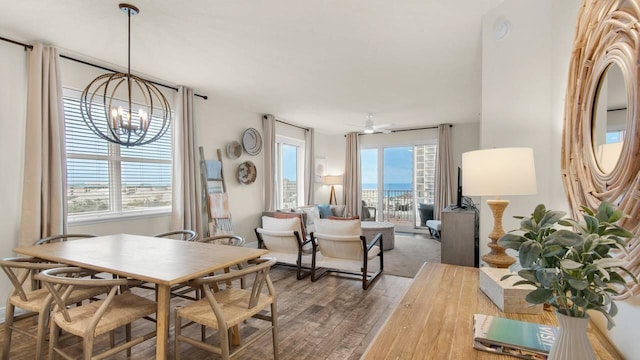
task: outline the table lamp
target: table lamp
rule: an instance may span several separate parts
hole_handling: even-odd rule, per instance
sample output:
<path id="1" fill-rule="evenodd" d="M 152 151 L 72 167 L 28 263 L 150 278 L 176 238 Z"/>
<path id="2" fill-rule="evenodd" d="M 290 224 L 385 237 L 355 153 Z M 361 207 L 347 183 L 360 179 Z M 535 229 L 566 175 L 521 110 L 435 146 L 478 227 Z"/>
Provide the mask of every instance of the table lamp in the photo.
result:
<path id="1" fill-rule="evenodd" d="M 338 185 L 342 184 L 342 177 L 340 176 L 336 176 L 328 175 L 323 177 L 323 183 L 326 185 L 331 185 L 330 194 L 329 204 L 337 204 L 336 196 L 335 192 L 334 185 Z"/>
<path id="2" fill-rule="evenodd" d="M 487 200 L 487 204 L 491 208 L 494 219 L 494 226 L 488 237 L 492 240 L 488 245 L 491 249 L 490 253 L 483 255 L 481 259 L 491 266 L 505 269 L 515 262 L 514 258 L 505 253 L 505 249 L 497 244 L 498 239 L 504 235 L 502 224 L 502 218 L 505 208 L 509 205 L 509 200 L 500 199 L 499 196 L 522 195 L 529 195 L 537 193 L 533 152 L 532 148 L 496 148 L 462 153 L 462 187 L 465 195 L 474 196 L 494 196 L 495 199 Z"/>

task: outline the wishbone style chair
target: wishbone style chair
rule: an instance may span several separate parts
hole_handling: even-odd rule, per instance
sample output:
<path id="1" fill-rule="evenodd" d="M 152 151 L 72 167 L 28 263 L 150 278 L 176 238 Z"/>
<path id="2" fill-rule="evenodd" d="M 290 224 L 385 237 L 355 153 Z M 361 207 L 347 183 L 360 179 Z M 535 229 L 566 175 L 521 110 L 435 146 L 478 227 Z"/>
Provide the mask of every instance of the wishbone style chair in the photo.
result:
<path id="1" fill-rule="evenodd" d="M 131 339 L 131 323 L 155 313 L 157 308 L 156 302 L 134 294 L 129 291 L 121 292 L 122 289 L 138 283 L 140 281 L 122 278 L 103 279 L 91 277 L 95 272 L 77 267 L 64 267 L 44 270 L 36 276 L 43 284 L 50 293 L 55 305 L 51 313 L 50 326 L 49 359 L 55 359 L 55 355 L 60 355 L 68 359 L 72 358 L 68 350 L 68 345 L 58 347 L 59 329 L 76 336 L 82 338 L 83 359 L 104 358 L 126 350 L 130 356 L 132 347 L 156 336 L 156 329 Z M 74 289 L 88 289 L 97 287 L 106 287 L 109 291 L 105 298 L 82 306 L 69 308 L 65 305 L 70 302 L 70 295 Z M 95 338 L 111 332 L 111 348 L 97 355 L 93 355 Z M 114 341 L 113 331 L 125 326 L 125 342 L 114 346 Z"/>
<path id="2" fill-rule="evenodd" d="M 201 349 L 221 355 L 222 359 L 228 359 L 250 345 L 270 331 L 272 336 L 274 359 L 278 357 L 276 295 L 275 290 L 269 275 L 269 271 L 276 261 L 272 258 L 257 259 L 257 260 L 241 270 L 233 271 L 227 273 L 199 278 L 191 281 L 191 285 L 202 289 L 204 298 L 175 309 L 175 335 L 174 339 L 175 359 L 180 360 L 180 344 L 184 342 Z M 258 330 L 244 340 L 241 347 L 230 350 L 230 329 L 241 325 L 246 319 L 253 318 L 270 322 L 270 327 Z M 183 320 L 190 322 L 184 326 L 197 324 L 218 330 L 220 341 L 219 347 L 214 345 L 200 341 L 182 334 Z M 241 277 L 250 277 L 254 275 L 251 289 L 242 289 L 234 287 L 228 287 L 224 289 L 217 289 L 217 285 Z M 269 315 L 260 312 L 270 307 Z"/>
<path id="3" fill-rule="evenodd" d="M 12 336 L 13 331 L 36 339 L 36 360 L 44 358 L 44 345 L 46 341 L 46 333 L 52 301 L 49 291 L 44 288 L 29 291 L 24 285 L 32 272 L 40 272 L 45 270 L 63 267 L 67 265 L 53 263 L 31 257 L 13 257 L 0 260 L 0 266 L 13 285 L 13 289 L 8 297 L 5 310 L 3 359 L 9 359 Z M 65 300 L 65 305 L 75 304 L 98 295 L 107 293 L 107 288 L 98 286 L 75 289 L 69 293 Z M 35 334 L 13 325 L 16 320 L 37 316 L 37 329 Z M 15 308 L 20 308 L 28 312 L 14 318 Z"/>
<path id="4" fill-rule="evenodd" d="M 198 234 L 194 231 L 192 230 L 184 229 L 182 230 L 176 230 L 162 233 L 154 235 L 154 237 L 169 238 L 179 240 L 189 241 L 193 241 L 197 238 Z"/>
<path id="5" fill-rule="evenodd" d="M 84 234 L 58 234 L 60 235 L 55 235 L 43 238 L 35 241 L 32 245 L 39 245 L 66 241 L 78 239 L 96 237 L 96 235 Z"/>

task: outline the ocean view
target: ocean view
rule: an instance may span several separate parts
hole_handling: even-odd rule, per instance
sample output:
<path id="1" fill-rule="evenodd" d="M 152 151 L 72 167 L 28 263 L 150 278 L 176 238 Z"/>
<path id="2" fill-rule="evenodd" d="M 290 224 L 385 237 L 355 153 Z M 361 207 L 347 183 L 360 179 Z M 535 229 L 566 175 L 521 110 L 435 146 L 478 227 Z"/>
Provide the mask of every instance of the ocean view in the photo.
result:
<path id="1" fill-rule="evenodd" d="M 384 190 L 403 190 L 412 191 L 413 187 L 411 183 L 387 183 L 385 184 L 384 185 Z M 363 183 L 362 185 L 362 189 L 365 190 L 376 190 L 377 188 L 377 184 L 373 183 Z"/>

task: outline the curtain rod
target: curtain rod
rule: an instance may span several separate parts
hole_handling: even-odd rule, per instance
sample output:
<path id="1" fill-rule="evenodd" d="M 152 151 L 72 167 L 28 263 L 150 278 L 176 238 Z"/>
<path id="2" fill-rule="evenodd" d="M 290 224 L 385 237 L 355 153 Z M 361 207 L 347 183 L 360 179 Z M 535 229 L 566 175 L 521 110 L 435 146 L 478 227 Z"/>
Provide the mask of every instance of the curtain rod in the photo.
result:
<path id="1" fill-rule="evenodd" d="M 107 71 L 117 73 L 118 71 L 102 66 L 85 61 L 74 58 L 62 54 L 58 55 L 63 58 L 94 67 Z M 33 46 L 28 44 L 23 43 L 6 38 L 0 36 L 0 40 L 1 40 L 18 45 L 23 46 L 25 51 L 33 49 Z M 178 91 L 178 88 L 164 84 L 149 80 L 145 80 L 155 85 L 160 86 L 177 91 Z M 196 94 L 193 95 L 206 100 L 209 98 L 205 95 Z"/>
<path id="2" fill-rule="evenodd" d="M 403 129 L 391 130 L 388 132 L 392 133 L 408 131 L 424 130 L 429 129 L 438 129 L 439 126 L 431 126 L 429 127 L 409 128 Z M 362 133 L 357 134 L 360 135 L 372 135 L 377 134 L 382 132 L 374 133 L 376 132 L 370 134 Z M 454 126 L 452 124 L 448 124 L 450 128 Z"/>
<path id="3" fill-rule="evenodd" d="M 278 122 L 294 127 L 307 131 L 311 130 L 308 128 L 293 124 L 280 120 L 277 119 L 274 121 Z"/>

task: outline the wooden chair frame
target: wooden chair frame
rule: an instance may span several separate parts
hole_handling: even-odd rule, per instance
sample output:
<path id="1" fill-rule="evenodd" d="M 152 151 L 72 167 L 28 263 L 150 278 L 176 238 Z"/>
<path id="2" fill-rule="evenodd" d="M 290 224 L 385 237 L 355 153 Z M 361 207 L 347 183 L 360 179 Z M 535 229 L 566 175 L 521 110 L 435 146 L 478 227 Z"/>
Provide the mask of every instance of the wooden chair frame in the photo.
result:
<path id="1" fill-rule="evenodd" d="M 58 235 L 55 235 L 43 238 L 35 241 L 32 245 L 39 245 L 57 242 L 70 241 L 68 240 L 87 238 L 91 238 L 96 237 L 96 235 L 84 234 L 62 234 Z"/>
<path id="2" fill-rule="evenodd" d="M 181 229 L 183 230 L 176 230 L 162 233 L 154 235 L 153 237 L 168 238 L 169 238 L 174 235 L 181 235 L 182 237 L 181 239 L 177 239 L 175 240 L 191 241 L 195 241 L 198 236 L 197 232 L 196 232 L 192 230 L 185 229 Z"/>

